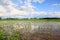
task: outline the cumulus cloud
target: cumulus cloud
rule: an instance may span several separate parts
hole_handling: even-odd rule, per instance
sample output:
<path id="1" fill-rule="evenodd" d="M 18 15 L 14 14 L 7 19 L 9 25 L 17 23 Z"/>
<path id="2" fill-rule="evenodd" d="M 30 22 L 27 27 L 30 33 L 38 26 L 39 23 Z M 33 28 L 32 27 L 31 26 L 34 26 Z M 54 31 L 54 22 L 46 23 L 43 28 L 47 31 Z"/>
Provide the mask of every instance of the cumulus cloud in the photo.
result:
<path id="1" fill-rule="evenodd" d="M 60 12 L 47 12 L 47 15 L 45 16 L 50 17 L 60 17 Z"/>
<path id="2" fill-rule="evenodd" d="M 33 2 L 37 2 L 42 3 L 46 0 L 33 0 Z"/>
<path id="3" fill-rule="evenodd" d="M 0 6 L 0 16 L 4 16 L 7 11 L 6 10 L 3 6 Z"/>
<path id="4" fill-rule="evenodd" d="M 55 12 L 53 15 L 56 17 L 60 17 L 60 12 Z"/>
<path id="5" fill-rule="evenodd" d="M 48 15 L 52 16 L 54 14 L 52 13 L 48 14 L 47 12 L 42 12 L 44 11 L 40 12 L 34 10 L 36 7 L 32 5 L 31 1 L 32 2 L 36 2 L 43 3 L 45 1 L 43 0 L 26 0 L 24 1 L 24 5 L 19 7 L 19 9 L 15 8 L 19 5 L 14 3 L 13 4 L 12 0 L 0 0 L 0 17 L 4 16 L 5 17 L 9 17 L 7 16 L 11 17 L 15 17 L 24 18 L 29 17 L 27 18 L 34 17 L 37 15 L 38 16 L 44 16 Z M 60 16 L 60 12 L 57 14 L 56 15 L 57 11 L 54 15 L 56 16 Z M 19 1 L 22 3 L 22 0 Z"/>
<path id="6" fill-rule="evenodd" d="M 52 4 L 52 5 L 57 7 L 60 6 L 60 4 L 56 3 L 57 4 Z"/>
<path id="7" fill-rule="evenodd" d="M 20 10 L 17 9 L 17 8 L 15 8 L 15 6 L 18 6 L 13 3 L 11 0 L 0 0 L 0 2 L 1 4 L 0 5 L 1 7 L 0 7 L 0 16 L 11 16 L 11 15 L 13 16 L 13 15 L 29 15 L 33 11 L 34 6 L 31 5 L 30 1 L 25 1 L 24 5 L 20 7 Z M 27 2 L 29 2 L 27 3 Z M 8 4 L 8 5 L 7 4 Z M 7 6 L 6 5 L 7 5 Z"/>

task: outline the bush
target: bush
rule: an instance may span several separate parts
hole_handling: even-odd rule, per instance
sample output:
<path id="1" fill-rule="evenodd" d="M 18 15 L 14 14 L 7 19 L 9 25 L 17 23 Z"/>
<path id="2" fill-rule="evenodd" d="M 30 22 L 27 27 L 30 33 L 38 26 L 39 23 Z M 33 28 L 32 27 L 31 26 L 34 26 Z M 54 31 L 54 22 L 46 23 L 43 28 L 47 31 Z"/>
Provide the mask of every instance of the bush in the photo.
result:
<path id="1" fill-rule="evenodd" d="M 0 40 L 4 40 L 4 31 L 0 30 Z"/>

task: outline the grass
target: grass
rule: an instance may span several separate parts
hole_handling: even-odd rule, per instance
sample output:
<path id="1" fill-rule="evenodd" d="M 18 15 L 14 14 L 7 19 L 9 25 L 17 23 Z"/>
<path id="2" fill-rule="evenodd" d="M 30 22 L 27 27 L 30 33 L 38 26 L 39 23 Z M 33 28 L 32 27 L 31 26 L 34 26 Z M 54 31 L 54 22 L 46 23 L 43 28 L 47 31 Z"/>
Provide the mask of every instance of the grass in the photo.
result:
<path id="1" fill-rule="evenodd" d="M 42 27 L 44 29 L 43 32 L 44 32 L 44 30 L 46 31 L 45 29 L 48 29 L 49 30 L 49 32 L 52 30 L 50 29 L 49 27 L 51 26 L 51 29 L 55 23 L 54 22 L 57 22 L 56 25 L 58 25 L 59 26 L 60 23 L 58 24 L 58 22 L 60 22 L 60 19 L 28 19 L 28 20 L 26 19 L 24 20 L 24 19 L 21 19 L 21 20 L 0 20 L 0 40 L 30 40 L 31 36 L 32 36 L 32 38 L 34 38 L 33 40 L 35 40 L 35 36 L 36 38 L 40 38 L 40 34 L 37 34 L 37 33 L 41 33 L 41 31 L 40 31 Z M 49 37 L 52 37 L 51 33 L 45 34 L 43 33 L 41 34 L 42 36 L 47 35 L 47 37 L 48 39 L 45 40 L 52 40 L 52 38 Z M 35 27 L 39 27 L 37 29 L 34 29 Z M 52 24 L 48 23 L 51 22 Z M 31 27 L 34 27 L 34 28 L 31 28 Z M 38 37 L 36 37 L 37 35 Z M 48 26 L 47 25 L 48 25 Z M 45 28 L 44 28 L 45 27 Z M 21 28 L 21 29 L 20 29 Z M 48 28 L 49 28 L 49 29 Z M 34 29 L 34 30 L 33 29 Z M 33 35 L 33 36 L 32 36 Z M 38 35 L 39 35 L 39 36 Z M 37 40 L 37 39 L 36 39 Z M 42 39 L 41 40 L 42 40 Z"/>

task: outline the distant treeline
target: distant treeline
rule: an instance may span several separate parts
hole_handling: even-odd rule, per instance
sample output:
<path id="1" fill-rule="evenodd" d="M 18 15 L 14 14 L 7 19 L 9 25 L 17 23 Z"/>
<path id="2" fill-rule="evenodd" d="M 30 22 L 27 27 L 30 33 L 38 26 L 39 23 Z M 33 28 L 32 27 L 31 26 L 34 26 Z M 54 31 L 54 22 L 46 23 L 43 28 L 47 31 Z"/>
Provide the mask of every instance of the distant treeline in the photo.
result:
<path id="1" fill-rule="evenodd" d="M 41 18 L 44 19 L 60 19 L 60 18 Z"/>
<path id="2" fill-rule="evenodd" d="M 0 20 L 18 20 L 22 19 L 23 20 L 34 19 L 60 19 L 60 18 L 1 18 L 0 16 Z"/>

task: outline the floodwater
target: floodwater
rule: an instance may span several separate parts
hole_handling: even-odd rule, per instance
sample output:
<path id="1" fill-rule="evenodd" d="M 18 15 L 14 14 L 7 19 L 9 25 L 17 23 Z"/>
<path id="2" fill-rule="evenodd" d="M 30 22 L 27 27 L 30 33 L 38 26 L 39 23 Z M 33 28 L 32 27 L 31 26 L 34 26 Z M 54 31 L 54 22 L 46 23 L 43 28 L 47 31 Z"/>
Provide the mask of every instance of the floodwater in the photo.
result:
<path id="1" fill-rule="evenodd" d="M 20 23 L 18 22 L 14 24 L 14 28 L 15 26 L 18 30 L 19 29 L 23 31 L 27 31 L 27 30 L 31 32 L 54 32 L 52 31 L 60 32 L 60 22 L 23 22 L 25 23 L 21 22 Z"/>
<path id="2" fill-rule="evenodd" d="M 11 35 L 14 31 L 19 30 L 21 34 L 21 37 L 19 38 L 22 38 L 21 40 L 23 40 L 23 39 L 24 36 L 26 39 L 27 40 L 60 40 L 60 22 L 37 22 L 25 21 L 16 21 L 8 22 L 10 21 L 6 22 L 8 21 L 4 21 L 0 22 L 0 29 L 1 27 L 0 31 L 1 29 L 5 31 L 5 32 L 9 32 L 10 34 Z"/>

